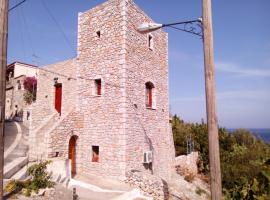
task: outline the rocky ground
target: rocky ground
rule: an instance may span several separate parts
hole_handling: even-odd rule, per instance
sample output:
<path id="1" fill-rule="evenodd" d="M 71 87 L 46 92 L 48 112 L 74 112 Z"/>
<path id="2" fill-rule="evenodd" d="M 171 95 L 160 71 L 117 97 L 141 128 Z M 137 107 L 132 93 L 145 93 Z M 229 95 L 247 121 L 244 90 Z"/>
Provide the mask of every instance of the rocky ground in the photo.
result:
<path id="1" fill-rule="evenodd" d="M 194 179 L 189 181 L 186 181 L 184 177 L 179 175 L 180 174 L 175 173 L 173 176 L 171 183 L 169 185 L 170 200 L 210 200 L 210 196 L 209 185 L 207 184 L 197 177 L 194 177 Z"/>
<path id="2" fill-rule="evenodd" d="M 27 197 L 22 194 L 18 194 L 7 197 L 4 199 L 13 200 L 18 200 L 16 199 L 23 200 L 72 200 L 73 198 L 72 191 L 60 185 L 56 185 L 54 189 L 42 190 L 40 190 L 39 194 L 34 194 L 33 196 L 29 197 Z"/>

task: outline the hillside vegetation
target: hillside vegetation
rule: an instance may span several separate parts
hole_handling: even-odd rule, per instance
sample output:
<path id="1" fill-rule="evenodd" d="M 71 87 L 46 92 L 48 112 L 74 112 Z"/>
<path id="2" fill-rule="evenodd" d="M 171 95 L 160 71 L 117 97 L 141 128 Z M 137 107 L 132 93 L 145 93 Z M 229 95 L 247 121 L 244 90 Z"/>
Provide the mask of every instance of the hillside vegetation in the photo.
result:
<path id="1" fill-rule="evenodd" d="M 220 153 L 221 163 L 222 179 L 223 193 L 226 200 L 251 200 L 255 199 L 260 200 L 270 200 L 270 144 L 266 144 L 263 140 L 256 138 L 250 131 L 243 129 L 239 129 L 232 133 L 230 133 L 224 128 L 219 128 L 219 133 Z M 209 176 L 208 140 L 207 131 L 207 125 L 203 122 L 200 124 L 186 123 L 177 116 L 175 115 L 172 120 L 173 133 L 176 152 L 177 156 L 182 155 L 187 153 L 187 140 L 191 138 L 194 145 L 194 150 L 200 152 L 200 161 L 198 164 L 199 172 Z"/>

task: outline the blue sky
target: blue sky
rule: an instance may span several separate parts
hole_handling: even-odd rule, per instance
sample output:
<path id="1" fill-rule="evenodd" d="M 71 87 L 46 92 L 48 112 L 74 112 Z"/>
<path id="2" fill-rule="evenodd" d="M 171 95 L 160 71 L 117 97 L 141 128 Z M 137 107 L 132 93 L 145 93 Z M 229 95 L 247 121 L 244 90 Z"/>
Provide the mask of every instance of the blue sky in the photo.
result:
<path id="1" fill-rule="evenodd" d="M 270 128 L 270 11 L 270 0 L 213 0 L 213 17 L 217 99 L 218 117 L 220 126 L 231 128 Z M 67 59 L 75 56 L 77 36 L 77 14 L 104 2 L 103 0 L 28 0 L 23 4 L 9 13 L 9 33 L 8 64 L 16 60 L 37 65 L 44 65 Z M 200 122 L 202 118 L 206 118 L 205 106 L 203 61 L 202 40 L 193 35 L 172 29 L 165 28 L 169 35 L 170 104 L 172 113 L 177 114 L 186 121 L 193 122 Z M 167 23 L 195 19 L 201 16 L 201 0 L 172 0 L 168 1 L 160 0 L 134 0 L 144 11 L 158 23 Z M 59 29 L 46 10 L 44 3 L 54 17 L 61 28 Z M 21 1 L 22 0 L 10 0 L 10 7 Z M 61 29 L 65 34 L 67 38 L 62 37 Z"/>

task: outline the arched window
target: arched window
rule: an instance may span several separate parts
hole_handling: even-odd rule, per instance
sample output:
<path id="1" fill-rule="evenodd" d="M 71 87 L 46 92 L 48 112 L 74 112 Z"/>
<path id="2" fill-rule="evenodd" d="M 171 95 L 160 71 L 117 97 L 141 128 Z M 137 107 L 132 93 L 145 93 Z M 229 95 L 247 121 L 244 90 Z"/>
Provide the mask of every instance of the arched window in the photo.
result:
<path id="1" fill-rule="evenodd" d="M 149 108 L 153 108 L 154 96 L 153 97 L 154 89 L 154 84 L 150 82 L 148 82 L 145 84 L 146 92 L 146 107 Z"/>

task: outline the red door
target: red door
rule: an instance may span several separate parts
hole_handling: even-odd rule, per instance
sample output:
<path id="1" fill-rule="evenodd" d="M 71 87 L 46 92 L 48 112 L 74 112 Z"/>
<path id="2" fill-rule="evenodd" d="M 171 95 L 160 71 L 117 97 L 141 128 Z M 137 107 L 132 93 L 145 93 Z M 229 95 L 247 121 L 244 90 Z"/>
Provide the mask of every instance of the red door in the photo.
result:
<path id="1" fill-rule="evenodd" d="M 71 161 L 71 174 L 73 178 L 76 174 L 76 146 L 77 136 L 73 136 L 70 138 L 69 145 L 69 158 Z"/>
<path id="2" fill-rule="evenodd" d="M 57 111 L 57 112 L 61 114 L 61 110 L 62 96 L 62 84 L 58 84 L 56 85 L 55 86 L 55 108 Z"/>

